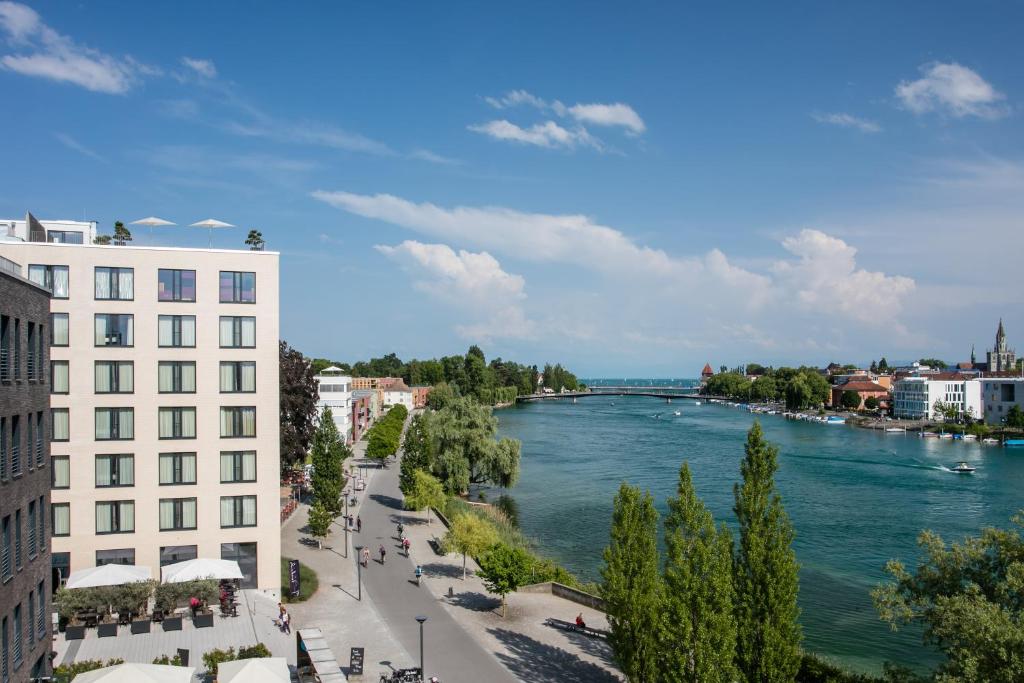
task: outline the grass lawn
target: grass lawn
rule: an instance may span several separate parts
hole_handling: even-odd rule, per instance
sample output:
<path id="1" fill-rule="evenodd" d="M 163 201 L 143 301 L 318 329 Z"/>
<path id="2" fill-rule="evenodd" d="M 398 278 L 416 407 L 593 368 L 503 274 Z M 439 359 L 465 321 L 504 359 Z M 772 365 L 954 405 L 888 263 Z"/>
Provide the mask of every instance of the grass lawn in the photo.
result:
<path id="1" fill-rule="evenodd" d="M 290 596 L 288 563 L 290 558 L 285 558 L 281 557 L 281 583 L 282 587 L 281 592 L 283 603 L 303 602 L 310 598 L 318 589 L 318 578 L 316 573 L 310 568 L 300 562 L 300 594 L 294 597 Z"/>

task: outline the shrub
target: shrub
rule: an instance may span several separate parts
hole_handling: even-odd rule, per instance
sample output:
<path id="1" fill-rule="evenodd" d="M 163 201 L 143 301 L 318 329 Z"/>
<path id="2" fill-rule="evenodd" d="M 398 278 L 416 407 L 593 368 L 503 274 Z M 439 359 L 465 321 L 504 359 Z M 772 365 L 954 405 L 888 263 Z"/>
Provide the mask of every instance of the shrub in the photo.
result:
<path id="1" fill-rule="evenodd" d="M 215 649 L 208 651 L 202 655 L 202 660 L 207 671 L 211 675 L 216 676 L 218 671 L 219 664 L 226 662 L 235 660 L 237 657 L 234 647 L 229 647 L 227 650 Z"/>
<path id="2" fill-rule="evenodd" d="M 179 653 L 173 656 L 163 655 L 154 659 L 152 663 L 159 665 L 184 666 Z"/>
<path id="3" fill-rule="evenodd" d="M 267 658 L 272 657 L 272 654 L 267 646 L 261 642 L 254 645 L 246 647 L 240 647 L 238 651 L 237 659 Z"/>
<path id="4" fill-rule="evenodd" d="M 71 681 L 79 674 L 119 664 L 124 663 L 124 659 L 116 658 L 105 662 L 101 660 L 84 660 L 68 664 L 63 664 L 55 667 L 53 671 L 55 679 L 63 683 Z"/>

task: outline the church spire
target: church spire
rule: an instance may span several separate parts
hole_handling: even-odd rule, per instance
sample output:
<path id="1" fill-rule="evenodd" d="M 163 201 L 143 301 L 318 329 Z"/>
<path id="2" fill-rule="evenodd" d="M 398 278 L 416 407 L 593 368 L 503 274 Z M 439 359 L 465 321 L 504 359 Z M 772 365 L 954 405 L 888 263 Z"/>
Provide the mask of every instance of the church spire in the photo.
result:
<path id="1" fill-rule="evenodd" d="M 970 357 L 972 368 L 976 365 L 976 360 L 975 347 L 973 343 Z"/>
<path id="2" fill-rule="evenodd" d="M 996 351 L 1004 351 L 1006 344 L 1006 337 L 1005 333 L 1002 319 L 1000 317 L 996 338 Z"/>

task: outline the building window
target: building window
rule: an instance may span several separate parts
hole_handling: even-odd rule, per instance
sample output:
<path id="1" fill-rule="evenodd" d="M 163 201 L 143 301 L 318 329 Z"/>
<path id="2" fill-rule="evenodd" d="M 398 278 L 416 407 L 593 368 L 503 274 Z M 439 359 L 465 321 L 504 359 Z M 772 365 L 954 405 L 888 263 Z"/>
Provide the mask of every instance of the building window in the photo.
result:
<path id="1" fill-rule="evenodd" d="M 195 316 L 187 315 L 159 315 L 158 320 L 158 346 L 163 347 L 196 347 L 196 323 Z"/>
<path id="2" fill-rule="evenodd" d="M 23 639 L 21 605 L 20 603 L 14 607 L 12 624 L 13 622 L 13 669 L 17 670 L 23 662 Z"/>
<path id="3" fill-rule="evenodd" d="M 69 440 L 69 408 L 51 408 L 51 441 L 56 442 L 64 442 Z"/>
<path id="4" fill-rule="evenodd" d="M 196 393 L 196 365 L 194 361 L 160 361 L 158 365 L 158 392 L 163 393 Z"/>
<path id="5" fill-rule="evenodd" d="M 133 321 L 133 314 L 95 314 L 95 347 L 130 347 L 134 346 Z"/>
<path id="6" fill-rule="evenodd" d="M 2 519 L 2 558 L 0 558 L 0 580 L 6 582 L 13 578 L 12 539 L 11 518 L 9 514 Z"/>
<path id="7" fill-rule="evenodd" d="M 15 318 L 14 323 L 14 327 L 13 340 L 14 344 L 13 357 L 13 375 L 15 380 L 20 380 L 22 371 L 21 346 L 21 323 L 20 319 Z"/>
<path id="8" fill-rule="evenodd" d="M 173 301 L 192 302 L 196 301 L 196 271 L 192 270 L 158 269 L 158 301 Z"/>
<path id="9" fill-rule="evenodd" d="M 174 499 L 161 499 L 159 503 L 159 515 L 160 531 L 196 530 L 196 498 L 176 498 Z"/>
<path id="10" fill-rule="evenodd" d="M 35 617 L 35 598 L 34 591 L 30 591 L 27 600 L 28 612 L 25 626 L 26 644 L 26 650 L 31 650 L 34 639 L 33 636 Z"/>
<path id="11" fill-rule="evenodd" d="M 96 503 L 96 534 L 129 533 L 134 532 L 134 501 L 129 500 L 125 501 L 105 501 Z"/>
<path id="12" fill-rule="evenodd" d="M 46 509 L 45 496 L 39 496 L 37 503 L 37 508 L 38 530 L 40 542 L 40 553 L 45 553 L 47 549 L 46 541 L 47 537 L 46 532 L 46 524 L 45 511 Z"/>
<path id="13" fill-rule="evenodd" d="M 121 549 L 96 550 L 96 566 L 101 566 L 109 564 L 135 565 L 135 548 L 123 548 Z"/>
<path id="14" fill-rule="evenodd" d="M 160 453 L 159 458 L 159 485 L 187 485 L 196 483 L 196 453 L 177 452 L 175 453 Z"/>
<path id="15" fill-rule="evenodd" d="M 15 563 L 18 570 L 20 570 L 23 566 L 23 542 L 22 519 L 21 509 L 15 510 L 15 518 L 14 522 L 15 528 L 14 532 L 15 538 Z"/>
<path id="16" fill-rule="evenodd" d="M 37 610 L 37 637 L 41 640 L 45 637 L 46 629 L 46 610 L 45 605 L 46 601 L 45 588 L 45 583 L 41 581 L 37 587 L 37 599 L 38 603 Z"/>
<path id="17" fill-rule="evenodd" d="M 10 665 L 9 634 L 8 619 L 5 615 L 2 619 L 2 626 L 0 626 L 0 640 L 2 640 L 2 654 L 0 654 L 0 674 L 2 674 L 2 679 L 3 683 L 9 683 L 10 669 Z"/>
<path id="18" fill-rule="evenodd" d="M 134 486 L 134 456 L 130 454 L 114 454 L 110 455 L 96 455 L 95 460 L 95 484 L 97 488 L 112 487 Z"/>
<path id="19" fill-rule="evenodd" d="M 84 240 L 84 233 L 79 231 L 51 230 L 47 229 L 47 241 L 53 243 L 79 244 L 83 244 Z"/>
<path id="20" fill-rule="evenodd" d="M 256 391 L 256 363 L 252 361 L 228 361 L 220 363 L 220 392 L 225 393 L 252 393 Z"/>
<path id="21" fill-rule="evenodd" d="M 133 372 L 133 361 L 95 361 L 95 393 L 99 394 L 112 393 L 133 393 L 134 389 Z"/>
<path id="22" fill-rule="evenodd" d="M 220 271 L 220 303 L 255 303 L 255 272 Z"/>
<path id="23" fill-rule="evenodd" d="M 165 546 L 160 548 L 160 566 L 162 567 L 180 562 L 197 559 L 197 545 L 180 545 L 178 546 Z"/>
<path id="24" fill-rule="evenodd" d="M 36 515 L 35 500 L 28 502 L 27 515 L 28 553 L 28 557 L 30 561 L 36 557 L 37 553 L 36 524 Z"/>
<path id="25" fill-rule="evenodd" d="M 9 449 L 9 443 L 7 427 L 7 417 L 0 417 L 0 480 L 8 481 L 8 464 L 10 456 Z"/>
<path id="26" fill-rule="evenodd" d="M 256 581 L 257 573 L 257 545 L 254 541 L 247 543 L 221 543 L 221 559 L 236 561 L 243 575 L 240 586 L 247 589 L 254 589 L 258 586 Z"/>
<path id="27" fill-rule="evenodd" d="M 45 431 L 44 420 L 44 415 L 42 411 L 37 411 L 36 416 L 35 445 L 35 461 L 36 467 L 42 467 L 44 462 L 44 435 Z M 31 421 L 31 416 L 28 417 Z"/>
<path id="28" fill-rule="evenodd" d="M 256 527 L 256 496 L 230 496 L 221 498 L 221 528 L 244 527 Z"/>
<path id="29" fill-rule="evenodd" d="M 26 421 L 27 429 L 25 447 L 26 462 L 30 471 L 33 469 L 33 453 L 34 431 L 34 425 L 33 416 L 30 412 L 26 417 Z"/>
<path id="30" fill-rule="evenodd" d="M 132 268 L 95 267 L 95 300 L 134 300 L 134 276 Z"/>
<path id="31" fill-rule="evenodd" d="M 256 344 L 255 333 L 256 318 L 249 316 L 220 316 L 220 347 L 225 348 L 255 348 Z"/>
<path id="32" fill-rule="evenodd" d="M 52 394 L 65 394 L 69 393 L 69 361 L 64 360 L 60 361 L 50 361 L 51 373 L 50 381 Z"/>
<path id="33" fill-rule="evenodd" d="M 95 408 L 95 440 L 130 440 L 134 438 L 134 408 Z"/>
<path id="34" fill-rule="evenodd" d="M 256 482 L 256 451 L 225 451 L 220 454 L 220 482 L 222 483 Z"/>
<path id="35" fill-rule="evenodd" d="M 52 528 L 53 537 L 65 537 L 70 535 L 70 503 L 51 503 Z"/>
<path id="36" fill-rule="evenodd" d="M 51 291 L 53 298 L 66 300 L 69 296 L 69 273 L 68 266 L 36 265 L 29 265 L 29 280 Z"/>
<path id="37" fill-rule="evenodd" d="M 12 477 L 16 477 L 20 476 L 22 472 L 21 455 L 21 417 L 17 415 L 11 416 L 11 473 Z"/>
<path id="38" fill-rule="evenodd" d="M 30 321 L 27 324 L 27 379 L 33 381 L 37 379 L 37 373 L 42 374 L 37 367 L 36 357 L 37 355 L 36 324 Z"/>
<path id="39" fill-rule="evenodd" d="M 196 409 L 192 407 L 170 407 L 159 409 L 159 439 L 196 439 Z"/>
<path id="40" fill-rule="evenodd" d="M 65 489 L 70 488 L 70 459 L 68 455 L 51 456 L 51 485 L 53 489 Z"/>
<path id="41" fill-rule="evenodd" d="M 221 438 L 240 438 L 256 436 L 256 407 L 221 407 Z"/>
<path id="42" fill-rule="evenodd" d="M 71 329 L 69 325 L 68 313 L 50 313 L 50 346 L 68 346 L 71 342 Z"/>
<path id="43" fill-rule="evenodd" d="M 10 316 L 2 315 L 0 318 L 0 380 L 8 383 L 12 377 L 12 355 L 11 350 L 13 339 L 12 325 Z"/>

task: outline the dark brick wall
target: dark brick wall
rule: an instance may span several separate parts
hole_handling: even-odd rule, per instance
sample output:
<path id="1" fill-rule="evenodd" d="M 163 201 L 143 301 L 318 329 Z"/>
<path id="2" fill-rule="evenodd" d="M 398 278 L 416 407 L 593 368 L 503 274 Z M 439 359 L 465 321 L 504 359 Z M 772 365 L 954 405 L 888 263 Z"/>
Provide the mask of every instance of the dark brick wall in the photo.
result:
<path id="1" fill-rule="evenodd" d="M 8 658 L 7 665 L 11 681 L 28 681 L 33 674 L 48 674 L 51 643 L 50 468 L 49 357 L 50 324 L 48 292 L 21 279 L 0 270 L 0 311 L 8 333 L 0 341 L 0 416 L 3 428 L 0 471 L 0 524 L 7 519 L 10 531 L 10 577 L 4 576 L 0 565 L 0 620 L 7 619 L 6 643 L 0 643 Z M 15 610 L 20 605 L 22 661 L 15 667 Z M 13 459 L 12 423 L 15 416 L 19 418 L 18 472 Z M 15 319 L 20 339 L 20 368 L 13 368 Z M 35 554 L 30 554 L 29 506 L 34 510 Z M 43 416 L 42 453 L 37 453 L 36 420 L 39 414 Z M 40 616 L 38 592 L 42 584 L 44 601 L 42 620 L 45 631 L 42 637 L 37 634 Z M 21 529 L 21 561 L 16 556 L 17 524 L 19 512 Z M 33 353 L 29 353 L 30 325 L 33 333 Z M 28 443 L 30 418 L 33 443 Z M 42 671 L 33 671 L 41 660 Z M 3 550 L 3 538 L 0 534 L 0 554 Z M 34 367 L 29 373 L 30 359 Z"/>

